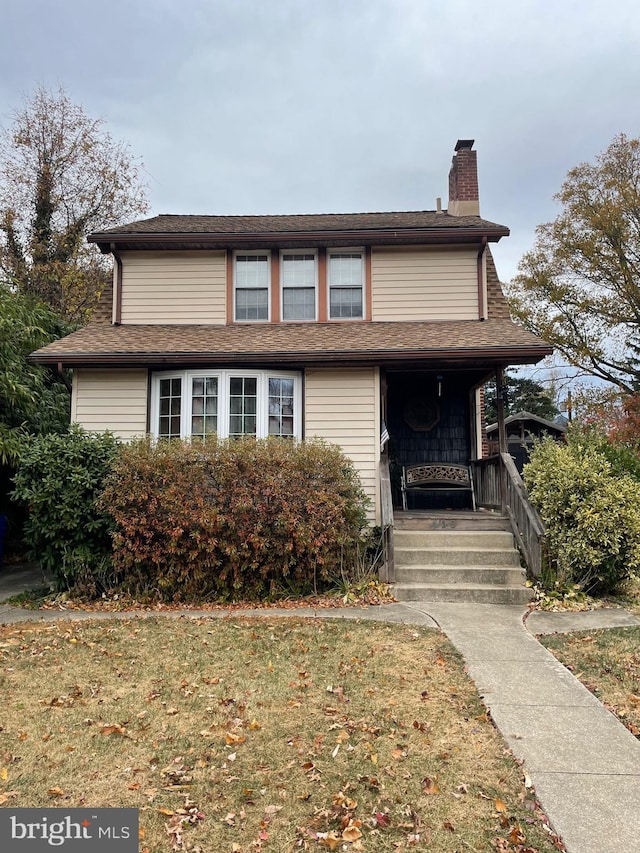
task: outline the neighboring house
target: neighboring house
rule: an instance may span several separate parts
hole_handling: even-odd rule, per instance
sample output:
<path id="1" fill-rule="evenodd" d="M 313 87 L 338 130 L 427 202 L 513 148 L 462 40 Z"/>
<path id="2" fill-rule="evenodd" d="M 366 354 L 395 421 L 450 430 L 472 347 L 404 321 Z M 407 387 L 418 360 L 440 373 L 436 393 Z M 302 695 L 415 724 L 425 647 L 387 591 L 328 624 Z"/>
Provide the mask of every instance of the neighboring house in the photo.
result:
<path id="1" fill-rule="evenodd" d="M 481 387 L 509 365 L 535 363 L 551 351 L 549 346 L 511 321 L 488 246 L 509 234 L 508 228 L 480 218 L 474 140 L 459 140 L 449 176 L 448 210 L 423 211 L 382 213 L 255 216 L 161 216 L 91 234 L 89 240 L 114 257 L 113 287 L 106 316 L 96 316 L 91 325 L 37 351 L 31 358 L 38 363 L 73 369 L 72 419 L 89 430 L 111 430 L 126 440 L 135 436 L 188 437 L 192 435 L 318 437 L 339 445 L 354 463 L 372 503 L 372 516 L 379 524 L 388 492 L 389 460 L 396 477 L 399 466 L 426 461 L 465 463 L 482 456 Z M 415 506 L 455 505 L 454 495 L 416 495 Z"/>
<path id="2" fill-rule="evenodd" d="M 521 411 L 508 417 L 504 420 L 507 445 L 507 451 L 512 457 L 519 472 L 522 473 L 523 467 L 529 460 L 530 451 L 535 440 L 548 435 L 557 440 L 562 440 L 566 433 L 567 427 L 562 423 L 550 421 L 527 411 Z M 488 451 L 490 456 L 499 452 L 499 427 L 498 422 L 487 426 Z"/>

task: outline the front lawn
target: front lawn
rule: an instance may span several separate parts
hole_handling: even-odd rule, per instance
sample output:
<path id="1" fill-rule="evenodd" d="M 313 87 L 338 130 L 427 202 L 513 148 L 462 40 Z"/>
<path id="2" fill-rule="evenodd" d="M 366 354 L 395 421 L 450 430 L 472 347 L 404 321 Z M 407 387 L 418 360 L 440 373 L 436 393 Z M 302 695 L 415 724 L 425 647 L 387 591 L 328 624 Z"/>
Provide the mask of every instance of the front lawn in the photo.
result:
<path id="1" fill-rule="evenodd" d="M 141 850 L 245 853 L 336 850 L 357 851 L 503 851 L 548 853 L 557 848 L 516 763 L 488 718 L 456 652 L 438 632 L 405 626 L 331 620 L 153 617 L 104 622 L 33 624 L 0 627 L 0 803 L 6 806 L 126 806 L 140 808 Z"/>
<path id="2" fill-rule="evenodd" d="M 538 639 L 547 648 L 624 723 L 635 736 L 640 737 L 640 627 L 595 630 L 545 636 Z"/>

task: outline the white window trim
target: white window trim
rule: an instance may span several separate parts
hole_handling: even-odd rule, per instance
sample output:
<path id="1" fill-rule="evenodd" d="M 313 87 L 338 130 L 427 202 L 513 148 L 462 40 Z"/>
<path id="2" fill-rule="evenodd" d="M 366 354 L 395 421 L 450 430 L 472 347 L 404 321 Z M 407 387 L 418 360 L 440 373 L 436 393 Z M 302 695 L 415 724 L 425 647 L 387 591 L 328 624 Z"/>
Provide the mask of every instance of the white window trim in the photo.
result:
<path id="1" fill-rule="evenodd" d="M 280 270 L 280 318 L 281 322 L 294 323 L 317 322 L 318 318 L 318 249 L 300 249 L 288 249 L 280 250 L 279 266 Z M 284 255 L 313 255 L 314 259 L 314 317 L 311 319 L 284 319 Z"/>
<path id="2" fill-rule="evenodd" d="M 191 438 L 190 428 L 192 409 L 191 387 L 193 378 L 206 377 L 218 377 L 218 438 L 227 438 L 229 434 L 229 413 L 230 382 L 232 378 L 257 378 L 257 417 L 256 438 L 269 438 L 269 420 L 268 403 L 269 379 L 292 379 L 294 384 L 294 412 L 293 439 L 302 440 L 302 381 L 300 373 L 264 370 L 216 369 L 191 370 L 154 372 L 152 376 L 151 399 L 151 433 L 154 438 L 159 438 L 159 388 L 161 379 L 181 378 L 182 382 L 181 413 L 181 426 L 180 437 L 187 440 Z"/>
<path id="3" fill-rule="evenodd" d="M 233 254 L 233 314 L 234 322 L 243 323 L 265 323 L 270 322 L 271 318 L 271 250 L 235 250 Z M 266 254 L 267 258 L 267 319 L 237 319 L 237 301 L 236 297 L 237 287 L 237 256 L 261 256 Z M 264 289 L 255 287 L 255 289 Z"/>
<path id="4" fill-rule="evenodd" d="M 326 253 L 327 262 L 326 285 L 326 293 L 327 303 L 326 307 L 327 315 L 328 322 L 346 322 L 365 319 L 366 309 L 366 279 L 365 268 L 366 260 L 364 247 L 358 247 L 342 248 L 337 249 L 333 248 L 327 248 Z M 340 255 L 346 254 L 359 254 L 361 257 L 361 281 L 362 303 L 362 313 L 360 317 L 331 317 L 331 291 L 332 287 L 330 279 L 329 269 L 331 256 Z"/>

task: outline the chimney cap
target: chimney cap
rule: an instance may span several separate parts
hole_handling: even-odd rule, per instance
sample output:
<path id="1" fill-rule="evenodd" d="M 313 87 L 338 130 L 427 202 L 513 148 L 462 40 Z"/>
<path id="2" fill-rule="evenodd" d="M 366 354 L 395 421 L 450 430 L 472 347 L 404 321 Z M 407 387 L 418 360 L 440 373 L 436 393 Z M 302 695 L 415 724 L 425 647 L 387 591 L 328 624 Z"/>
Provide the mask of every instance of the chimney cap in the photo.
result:
<path id="1" fill-rule="evenodd" d="M 459 139 L 456 144 L 455 149 L 456 153 L 457 152 L 462 149 L 472 149 L 475 141 L 474 139 Z"/>

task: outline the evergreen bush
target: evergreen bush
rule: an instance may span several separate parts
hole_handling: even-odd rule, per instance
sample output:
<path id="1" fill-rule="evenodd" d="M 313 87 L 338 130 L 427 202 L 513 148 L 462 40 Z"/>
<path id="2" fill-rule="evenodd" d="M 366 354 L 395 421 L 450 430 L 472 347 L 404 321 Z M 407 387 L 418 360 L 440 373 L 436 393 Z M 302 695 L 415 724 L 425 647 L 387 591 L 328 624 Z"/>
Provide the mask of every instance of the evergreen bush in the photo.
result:
<path id="1" fill-rule="evenodd" d="M 111 517 L 103 510 L 98 508 L 97 499 L 118 452 L 119 442 L 111 433 L 90 433 L 73 424 L 65 434 L 50 434 L 25 438 L 14 483 L 13 499 L 26 506 L 28 514 L 24 527 L 24 539 L 29 549 L 28 556 L 53 573 L 60 588 L 68 588 L 92 578 L 94 570 L 103 576 L 111 554 Z"/>

